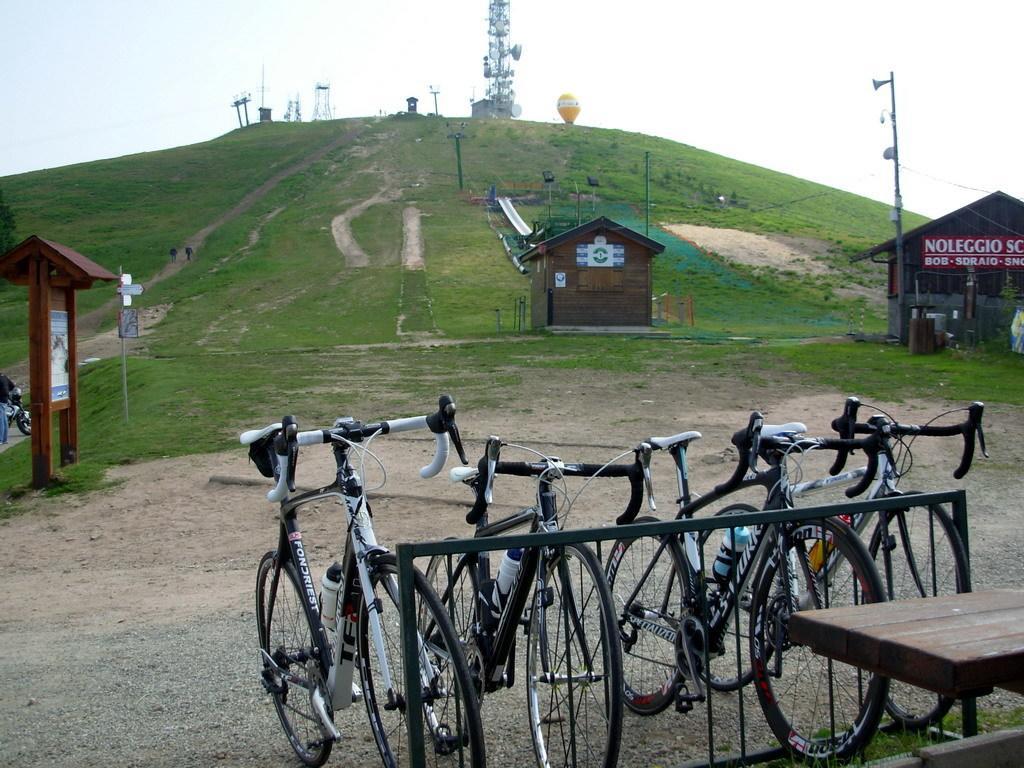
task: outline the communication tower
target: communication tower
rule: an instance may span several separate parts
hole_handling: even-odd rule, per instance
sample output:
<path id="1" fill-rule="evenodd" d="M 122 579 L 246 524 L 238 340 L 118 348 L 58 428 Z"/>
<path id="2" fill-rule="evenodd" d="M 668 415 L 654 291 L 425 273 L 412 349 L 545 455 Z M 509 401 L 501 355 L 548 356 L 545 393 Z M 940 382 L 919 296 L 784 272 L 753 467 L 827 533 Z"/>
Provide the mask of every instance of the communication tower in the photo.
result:
<path id="1" fill-rule="evenodd" d="M 298 93 L 294 100 L 289 100 L 287 108 L 283 119 L 287 122 L 302 122 L 300 102 Z"/>
<path id="2" fill-rule="evenodd" d="M 513 77 L 512 62 L 520 60 L 522 45 L 509 46 L 510 28 L 509 8 L 511 0 L 489 0 L 488 39 L 488 53 L 483 58 L 483 73 L 488 82 L 485 98 L 472 104 L 472 117 L 514 118 L 521 116 L 521 107 L 515 101 L 515 93 L 513 89 Z"/>
<path id="3" fill-rule="evenodd" d="M 330 84 L 318 82 L 315 87 L 315 104 L 312 119 L 313 121 L 322 120 L 329 120 L 333 119 L 333 114 L 330 103 Z"/>

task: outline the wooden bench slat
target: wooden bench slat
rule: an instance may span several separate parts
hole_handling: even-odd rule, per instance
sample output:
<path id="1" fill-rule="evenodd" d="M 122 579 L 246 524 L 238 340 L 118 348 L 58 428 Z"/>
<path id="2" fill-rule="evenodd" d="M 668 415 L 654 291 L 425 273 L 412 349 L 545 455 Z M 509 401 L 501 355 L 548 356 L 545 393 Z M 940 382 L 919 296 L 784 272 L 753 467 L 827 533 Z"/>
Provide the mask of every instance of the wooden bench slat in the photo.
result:
<path id="1" fill-rule="evenodd" d="M 982 592 L 797 613 L 790 618 L 790 640 L 809 646 L 815 653 L 949 695 L 995 687 L 1024 688 L 1024 592 L 1009 590 Z"/>

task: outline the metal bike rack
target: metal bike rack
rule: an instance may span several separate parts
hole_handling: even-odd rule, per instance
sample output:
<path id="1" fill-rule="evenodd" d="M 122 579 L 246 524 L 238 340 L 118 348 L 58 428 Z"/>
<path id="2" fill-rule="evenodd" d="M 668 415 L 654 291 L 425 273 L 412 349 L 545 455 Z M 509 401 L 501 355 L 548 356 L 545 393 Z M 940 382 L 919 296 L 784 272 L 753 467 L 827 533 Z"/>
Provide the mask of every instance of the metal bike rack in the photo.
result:
<path id="1" fill-rule="evenodd" d="M 561 531 L 550 533 L 527 533 L 514 535 L 399 544 L 396 549 L 405 659 L 416 659 L 418 653 L 416 633 L 409 629 L 416 626 L 413 586 L 413 560 L 419 557 L 448 556 L 521 547 L 554 546 L 576 543 L 596 544 L 621 539 L 699 531 L 707 531 L 784 522 L 795 522 L 905 508 L 925 508 L 934 504 L 951 504 L 955 524 L 968 555 L 968 576 L 970 557 L 967 524 L 966 492 L 955 490 L 784 510 L 741 513 L 721 516 Z M 709 735 L 707 761 L 699 760 L 682 763 L 679 768 L 709 768 L 722 765 L 751 765 L 788 756 L 786 748 L 765 745 L 753 750 L 747 750 L 742 710 L 740 720 L 740 753 L 716 754 L 713 721 L 713 707 L 710 697 L 707 702 Z M 418 669 L 415 665 L 405 664 L 408 721 L 411 767 L 421 768 L 425 765 Z M 976 704 L 974 699 L 963 699 L 962 704 L 963 732 L 976 732 Z M 600 546 L 595 548 L 601 558 Z"/>

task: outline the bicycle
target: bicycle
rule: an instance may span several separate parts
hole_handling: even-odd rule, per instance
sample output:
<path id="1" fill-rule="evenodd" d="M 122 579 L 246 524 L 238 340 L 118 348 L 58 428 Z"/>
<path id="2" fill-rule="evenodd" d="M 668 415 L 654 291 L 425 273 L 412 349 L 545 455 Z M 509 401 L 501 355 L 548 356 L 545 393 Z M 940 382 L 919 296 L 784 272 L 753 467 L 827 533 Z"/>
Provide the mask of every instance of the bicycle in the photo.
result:
<path id="1" fill-rule="evenodd" d="M 970 591 L 969 567 L 966 549 L 950 513 L 941 505 L 930 505 L 921 511 L 912 512 L 910 508 L 880 511 L 873 526 L 869 527 L 871 513 L 857 514 L 847 521 L 865 540 L 870 554 L 882 573 L 887 600 L 899 600 Z M 863 498 L 874 499 L 901 496 L 911 497 L 920 491 L 902 491 L 896 487 L 912 460 L 908 439 L 923 436 L 963 436 L 964 448 L 960 463 L 953 473 L 954 478 L 962 479 L 970 469 L 974 457 L 975 435 L 983 455 L 987 456 L 982 425 L 984 404 L 976 401 L 969 406 L 966 420 L 954 425 L 909 425 L 899 423 L 887 415 L 874 415 L 865 423 L 857 423 L 857 414 L 862 405 L 858 398 L 850 397 L 846 401 L 842 415 L 831 423 L 842 438 L 875 432 L 879 433 L 882 449 L 867 465 L 843 472 L 849 452 L 840 449 L 827 477 L 794 484 L 791 489 L 793 497 L 801 497 L 822 489 L 862 478 L 870 484 Z M 893 721 L 905 730 L 921 730 L 939 722 L 954 704 L 953 700 L 892 680 L 886 709 Z M 898 460 L 893 449 L 894 440 L 900 445 L 903 460 Z M 846 496 L 859 495 L 852 488 Z"/>
<path id="2" fill-rule="evenodd" d="M 341 735 L 333 716 L 362 697 L 383 764 L 389 768 L 401 766 L 407 742 L 406 703 L 396 558 L 376 541 L 361 472 L 372 441 L 380 435 L 427 428 L 435 435 L 435 458 L 419 472 L 424 478 L 436 475 L 446 463 L 450 439 L 465 464 L 452 398 L 442 395 L 435 414 L 364 424 L 350 418 L 338 419 L 331 428 L 300 432 L 294 417 L 240 435 L 261 473 L 277 481 L 266 497 L 280 506 L 278 546 L 261 558 L 256 579 L 256 610 L 260 648 L 260 676 L 263 687 L 273 698 L 278 716 L 295 754 L 306 766 L 321 766 Z M 432 616 L 433 630 L 418 637 L 425 752 L 435 765 L 456 761 L 480 768 L 485 765 L 485 750 L 476 697 L 464 654 L 441 603 L 420 572 L 414 572 L 414 591 L 418 614 Z M 346 507 L 347 523 L 341 562 L 328 567 L 319 598 L 297 518 L 302 505 L 331 499 Z M 336 464 L 336 479 L 327 486 L 293 495 L 299 446 L 331 444 Z M 363 454 L 359 469 L 349 459 L 353 449 Z M 354 669 L 358 668 L 360 684 L 353 685 Z"/>
<path id="3" fill-rule="evenodd" d="M 452 567 L 450 557 L 433 557 L 425 573 L 450 611 L 457 635 L 463 639 L 476 685 L 481 694 L 514 686 L 516 664 L 516 633 L 523 627 L 527 643 L 525 658 L 530 733 L 539 766 L 613 766 L 617 763 L 622 715 L 622 659 L 609 589 L 598 558 L 587 544 L 575 543 L 562 546 L 539 546 L 505 553 L 497 580 L 491 578 L 489 552 L 463 554 Z M 461 480 L 475 489 L 475 503 L 465 519 L 475 526 L 475 538 L 494 537 L 528 525 L 530 533 L 555 532 L 560 526 L 555 484 L 564 477 L 629 476 L 631 481 L 630 508 L 639 508 L 643 493 L 638 469 L 565 462 L 533 451 L 540 459 L 535 462 L 498 461 L 504 442 L 492 435 L 476 469 L 453 469 L 452 480 Z M 488 520 L 487 507 L 493 500 L 493 484 L 496 474 L 518 475 L 537 479 L 536 505 L 493 523 Z"/>
<path id="4" fill-rule="evenodd" d="M 827 518 L 813 521 L 758 524 L 749 526 L 749 544 L 731 557 L 727 575 L 714 588 L 706 582 L 700 536 L 694 533 L 617 540 L 608 556 L 607 573 L 617 600 L 618 618 L 624 648 L 627 707 L 639 714 L 655 714 L 675 701 L 677 711 L 686 712 L 707 699 L 707 689 L 734 690 L 753 677 L 765 719 L 780 743 L 803 760 L 849 759 L 862 750 L 878 726 L 888 689 L 888 679 L 837 663 L 827 664 L 788 640 L 786 628 L 790 612 L 885 600 L 881 579 L 861 539 L 841 520 Z M 648 441 L 654 450 L 668 450 L 676 460 L 681 493 L 678 518 L 690 518 L 695 511 L 755 482 L 767 490 L 766 511 L 792 507 L 785 462 L 797 439 L 804 448 L 860 448 L 870 455 L 881 450 L 877 433 L 861 439 L 797 438 L 806 428 L 801 424 L 765 425 L 761 414 L 754 412 L 746 428 L 733 435 L 732 441 L 739 451 L 739 460 L 731 478 L 707 496 L 690 500 L 684 449 L 701 435 L 692 432 Z M 712 660 L 732 652 L 734 677 L 711 675 Z M 828 545 L 829 568 L 813 567 L 810 555 L 821 545 Z M 719 515 L 756 511 L 751 505 L 734 504 L 719 511 Z M 743 636 L 748 634 L 749 672 L 740 663 Z M 748 613 L 740 602 L 749 585 L 749 630 L 740 619 Z M 769 466 L 745 480 L 760 454 Z M 625 514 L 617 523 L 631 522 Z"/>

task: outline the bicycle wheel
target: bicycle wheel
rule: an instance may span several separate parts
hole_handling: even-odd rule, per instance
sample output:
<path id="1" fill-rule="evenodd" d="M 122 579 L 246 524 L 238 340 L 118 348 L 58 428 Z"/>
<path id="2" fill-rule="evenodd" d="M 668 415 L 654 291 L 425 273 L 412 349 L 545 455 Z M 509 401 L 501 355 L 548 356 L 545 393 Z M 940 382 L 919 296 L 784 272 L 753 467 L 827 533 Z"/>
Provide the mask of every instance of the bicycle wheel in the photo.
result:
<path id="1" fill-rule="evenodd" d="M 439 597 L 463 650 L 470 673 L 478 696 L 482 694 L 484 687 L 482 678 L 483 668 L 474 630 L 477 615 L 476 608 L 478 589 L 477 554 L 467 554 L 462 556 L 450 567 L 446 556 L 435 556 L 430 559 L 425 574 L 426 581 Z M 432 614 L 423 609 L 418 617 L 418 625 L 423 633 L 430 634 L 433 626 Z"/>
<path id="2" fill-rule="evenodd" d="M 664 538 L 648 537 L 615 540 L 607 560 L 606 571 L 622 648 L 624 702 L 627 708 L 638 715 L 647 716 L 657 714 L 673 703 L 676 689 L 683 679 L 676 662 L 676 639 L 684 606 L 683 551 L 676 536 Z M 635 519 L 636 523 L 657 522 L 657 518 L 646 516 Z"/>
<path id="3" fill-rule="evenodd" d="M 888 689 L 888 679 L 814 654 L 809 648 L 790 642 L 788 635 L 788 616 L 797 611 L 884 601 L 881 580 L 860 538 L 840 521 L 826 520 L 793 524 L 787 535 L 787 546 L 778 546 L 779 528 L 771 531 L 755 586 L 752 614 L 751 655 L 756 689 L 765 717 L 777 739 L 802 760 L 849 760 L 867 745 L 878 726 Z M 813 558 L 815 547 L 820 551 L 823 545 L 830 554 L 825 567 Z"/>
<path id="4" fill-rule="evenodd" d="M 443 606 L 420 572 L 414 570 L 415 615 L 422 618 L 429 614 L 433 630 L 427 635 L 419 635 L 423 709 L 422 714 L 424 753 L 427 765 L 466 765 L 482 768 L 485 764 L 485 751 L 478 701 L 461 647 Z M 407 705 L 396 560 L 392 554 L 376 556 L 370 568 L 373 592 L 380 607 L 380 626 L 387 670 L 392 686 L 389 691 L 374 640 L 369 613 L 364 603 L 360 608 L 358 632 L 359 667 L 364 699 L 374 737 L 386 768 L 396 768 L 410 763 L 408 748 Z"/>
<path id="5" fill-rule="evenodd" d="M 888 601 L 953 594 L 965 591 L 968 583 L 968 568 L 965 548 L 949 513 L 940 505 L 931 505 L 925 508 L 909 508 L 880 513 L 870 539 L 869 551 L 880 572 Z M 920 730 L 940 721 L 955 703 L 954 699 L 941 696 L 892 679 L 886 707 L 889 716 L 906 730 Z"/>
<path id="6" fill-rule="evenodd" d="M 542 560 L 531 607 L 526 656 L 528 705 L 533 741 L 538 764 L 544 768 L 567 766 L 616 766 L 622 723 L 622 656 L 608 586 L 596 555 L 584 544 L 570 544 L 562 548 L 548 550 Z"/>
<path id="7" fill-rule="evenodd" d="M 709 654 L 708 683 L 712 689 L 724 692 L 734 691 L 749 683 L 753 676 L 749 661 L 749 654 L 751 590 L 757 567 L 756 563 L 737 555 L 736 559 L 742 564 L 741 570 L 734 565 L 728 582 L 719 585 L 717 595 L 712 597 L 717 603 L 728 605 L 728 610 L 719 624 L 720 631 L 716 636 Z M 725 530 L 717 529 L 701 532 L 700 537 L 703 548 L 705 569 L 710 573 Z M 758 508 L 746 503 L 733 503 L 715 513 L 716 516 L 758 512 Z"/>
<path id="8" fill-rule="evenodd" d="M 322 766 L 329 757 L 334 742 L 324 730 L 312 702 L 312 693 L 317 690 L 323 696 L 326 708 L 330 712 L 330 696 L 326 695 L 325 681 L 331 665 L 331 651 L 318 617 L 311 611 L 293 563 L 289 560 L 278 570 L 276 550 L 264 555 L 258 567 L 256 589 L 256 610 L 260 647 L 288 677 L 278 673 L 264 658 L 261 667 L 263 686 L 272 694 L 277 714 L 294 751 L 301 761 L 309 766 Z"/>

